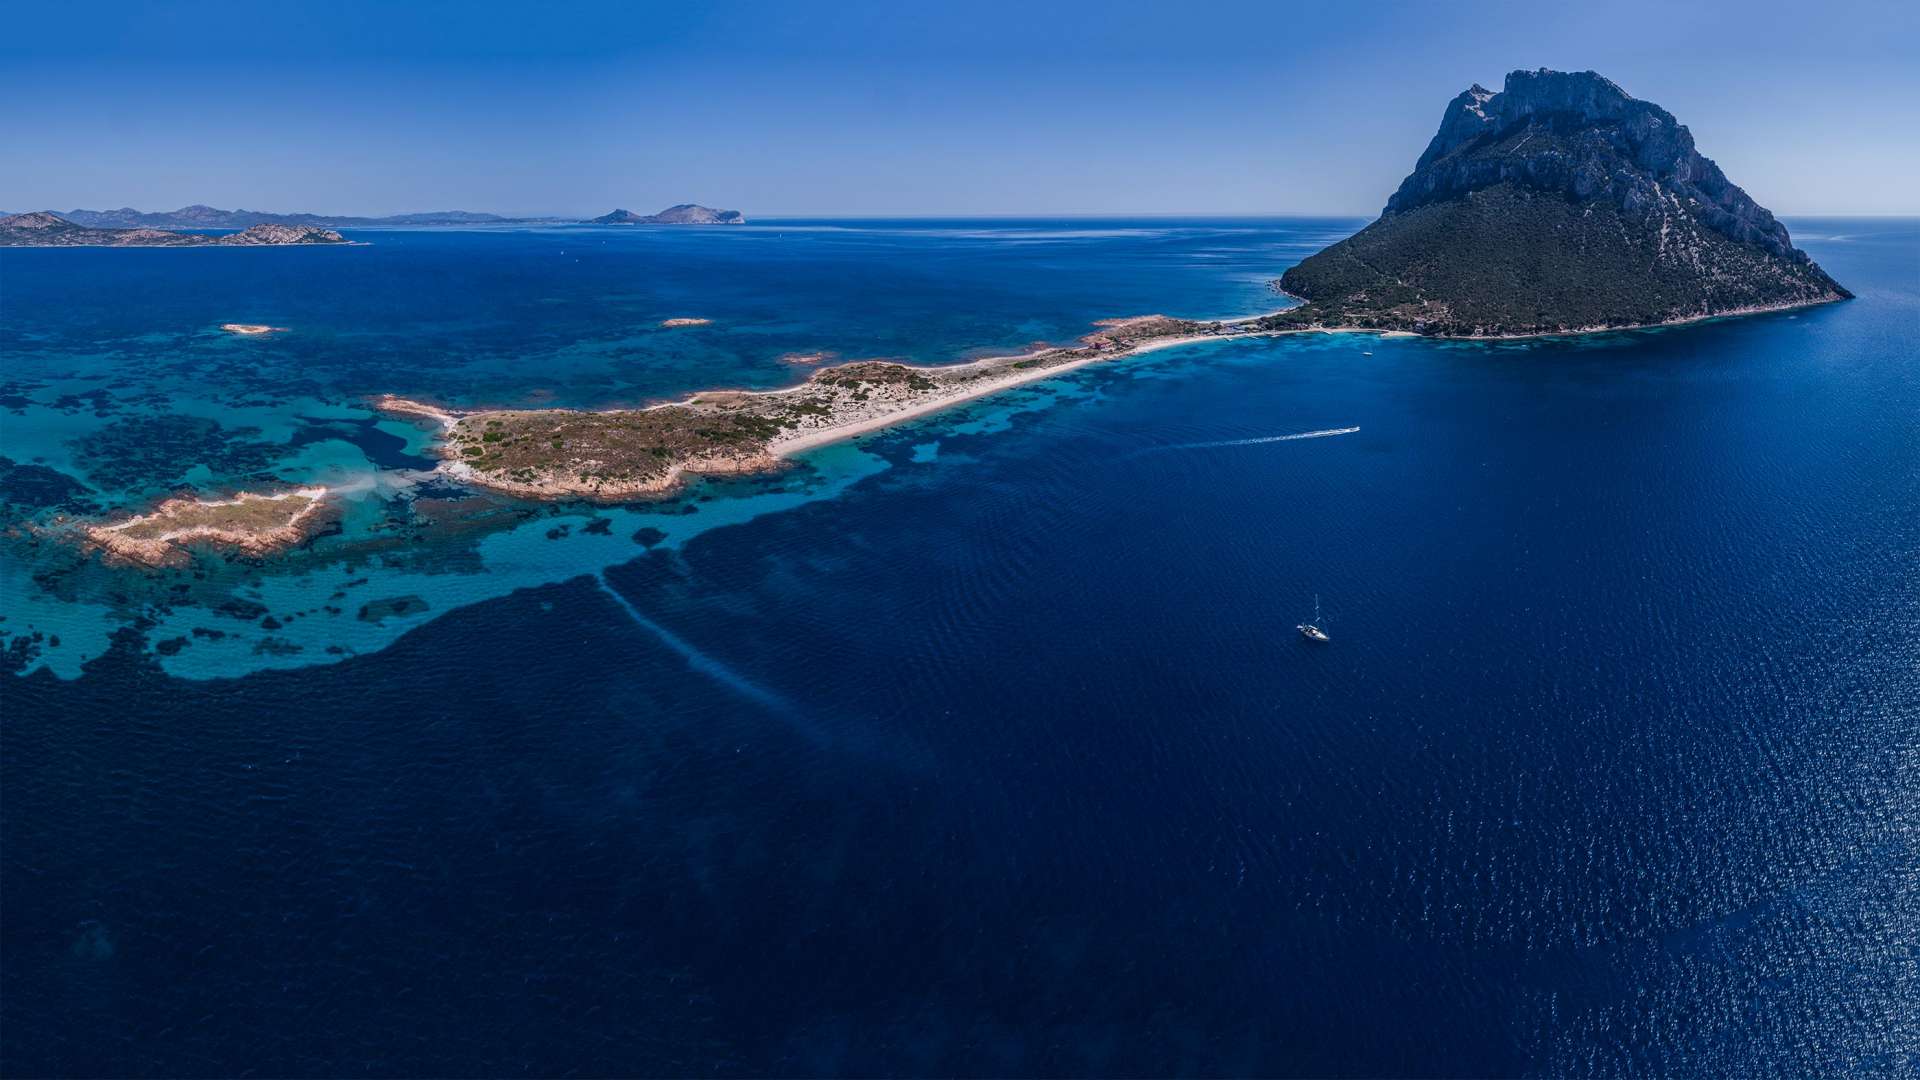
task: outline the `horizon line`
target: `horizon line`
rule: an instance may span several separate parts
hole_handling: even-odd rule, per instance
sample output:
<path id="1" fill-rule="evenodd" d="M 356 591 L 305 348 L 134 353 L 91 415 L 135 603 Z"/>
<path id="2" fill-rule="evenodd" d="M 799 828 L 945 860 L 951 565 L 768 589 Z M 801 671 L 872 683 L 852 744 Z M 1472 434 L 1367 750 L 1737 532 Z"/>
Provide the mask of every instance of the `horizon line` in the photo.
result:
<path id="1" fill-rule="evenodd" d="M 1167 219 L 1236 219 L 1285 218 L 1375 219 L 1381 211 L 1212 210 L 956 211 L 863 212 L 775 211 L 742 212 L 748 226 L 769 221 L 808 220 L 1027 220 L 1119 218 L 1136 220 Z M 326 218 L 362 218 L 375 219 L 439 213 L 464 213 L 487 214 L 509 221 L 546 221 L 569 224 L 591 224 L 587 216 L 553 212 L 513 212 L 452 207 L 382 213 L 372 212 L 295 210 L 267 210 L 239 206 L 229 209 L 205 203 L 191 203 L 163 210 L 145 210 L 127 205 L 105 209 L 78 207 L 67 209 L 0 210 L 0 214 L 33 213 L 63 214 L 82 211 L 96 213 L 127 209 L 141 214 L 164 214 L 198 205 L 228 213 L 246 212 L 284 216 L 305 215 Z M 1920 208 L 1901 211 L 1811 210 L 1772 211 L 1776 217 L 1853 218 L 1890 220 L 1920 218 Z"/>

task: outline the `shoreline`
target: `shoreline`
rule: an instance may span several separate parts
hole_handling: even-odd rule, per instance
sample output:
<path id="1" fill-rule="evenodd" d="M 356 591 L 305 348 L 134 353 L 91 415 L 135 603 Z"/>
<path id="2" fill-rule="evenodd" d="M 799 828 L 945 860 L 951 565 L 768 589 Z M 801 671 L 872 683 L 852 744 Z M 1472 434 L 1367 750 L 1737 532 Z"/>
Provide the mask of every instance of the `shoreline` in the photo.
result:
<path id="1" fill-rule="evenodd" d="M 462 484 L 527 499 L 610 501 L 666 497 L 695 475 L 744 475 L 774 470 L 804 452 L 864 435 L 1086 366 L 1199 343 L 1310 334 L 1363 334 L 1447 341 L 1494 342 L 1626 332 L 1816 307 L 1845 298 L 1834 298 L 1683 317 L 1658 323 L 1582 328 L 1513 335 L 1444 335 L 1377 326 L 1269 326 L 1268 321 L 1300 308 L 1206 322 L 1151 315 L 1099 321 L 1079 342 L 937 365 L 912 365 L 880 360 L 853 361 L 819 369 L 797 384 L 770 389 L 710 389 L 634 408 L 453 410 L 389 394 L 373 400 L 376 411 L 435 423 L 441 432 L 437 471 Z M 635 428 L 646 428 L 651 443 L 636 446 Z"/>
<path id="2" fill-rule="evenodd" d="M 1205 342 L 1235 341 L 1303 334 L 1366 334 L 1389 338 L 1422 336 L 1409 331 L 1353 327 L 1311 327 L 1251 330 L 1233 333 L 1196 334 L 1151 340 L 1121 351 L 1088 356 L 1055 365 L 1022 369 L 959 391 L 881 415 L 778 439 L 769 444 L 767 451 L 780 458 L 868 433 L 1008 389 L 1101 362 L 1122 360 L 1148 353 Z M 914 370 L 949 371 L 984 365 L 1012 367 L 1012 362 L 1038 358 L 1072 348 L 1060 346 L 1014 356 L 989 358 L 950 365 L 919 367 Z M 1273 313 L 1214 322 L 1222 326 L 1251 325 L 1270 317 Z M 773 391 L 737 391 L 762 394 L 785 393 L 806 387 L 802 385 Z"/>
<path id="3" fill-rule="evenodd" d="M 1528 340 L 1537 338 L 1570 337 L 1684 326 L 1721 319 L 1742 318 L 1751 316 L 1809 309 L 1847 301 L 1852 297 L 1837 296 L 1775 305 L 1752 306 L 1707 314 L 1693 315 L 1658 322 L 1618 326 L 1600 326 L 1522 334 L 1454 336 L 1446 335 L 1415 335 L 1438 340 L 1484 341 Z"/>
<path id="4" fill-rule="evenodd" d="M 1406 330 L 1390 331 L 1436 341 L 1463 341 L 1482 342 L 1521 341 L 1545 338 L 1576 337 L 1683 326 L 1727 318 L 1737 318 L 1813 308 L 1848 301 L 1852 296 L 1835 295 L 1824 298 L 1770 305 L 1749 306 L 1711 313 L 1685 316 L 1656 322 L 1619 325 L 1606 325 L 1510 334 L 1477 334 L 1467 335 L 1434 333 Z M 1277 315 L 1312 304 L 1310 300 L 1282 289 L 1277 280 L 1269 286 L 1278 294 L 1300 302 L 1299 306 L 1281 310 Z M 1270 315 L 1254 317 L 1261 319 L 1275 317 Z M 1346 328 L 1323 327 L 1329 330 Z"/>
<path id="5" fill-rule="evenodd" d="M 1056 365 L 1014 371 L 1000 378 L 987 380 L 948 395 L 943 395 L 880 415 L 777 439 L 767 445 L 768 452 L 777 457 L 786 458 L 805 451 L 869 433 L 889 426 L 1100 362 L 1123 359 L 1151 352 L 1207 341 L 1230 341 L 1297 333 L 1324 332 L 1316 330 L 1281 330 L 1223 334 L 1207 334 L 1157 340 L 1117 353 L 1080 358 Z M 988 363 L 984 360 L 921 370 L 950 370 Z M 1015 361 L 1041 356 L 1045 352 L 1007 358 Z"/>
<path id="6" fill-rule="evenodd" d="M 798 455 L 1092 365 L 1200 343 L 1311 334 L 1356 334 L 1441 341 L 1493 342 L 1627 332 L 1817 307 L 1845 297 L 1714 313 L 1655 323 L 1514 335 L 1451 336 L 1377 327 L 1261 325 L 1286 311 L 1205 322 L 1150 316 L 1105 320 L 1077 342 L 938 365 L 909 365 L 887 360 L 855 360 L 816 370 L 797 385 L 757 390 L 708 390 L 628 409 L 455 409 L 388 394 L 368 402 L 376 412 L 434 425 L 439 434 L 431 451 L 440 459 L 434 471 L 463 486 L 536 502 L 624 502 L 668 498 L 695 476 L 760 474 L 786 467 Z M 114 561 L 151 567 L 184 565 L 195 541 L 261 558 L 300 543 L 335 492 L 323 486 L 264 493 L 242 491 L 227 499 L 170 498 L 145 513 L 80 527 L 84 540 Z M 545 452 L 508 468 L 486 458 L 503 425 L 544 445 L 586 446 L 566 453 Z M 647 428 L 649 444 L 638 448 L 604 436 L 637 428 Z M 262 517 L 264 510 L 297 499 L 303 505 Z"/>
<path id="7" fill-rule="evenodd" d="M 377 411 L 436 424 L 442 433 L 437 471 L 462 484 L 527 499 L 614 501 L 668 497 L 691 475 L 750 475 L 779 469 L 797 455 L 1086 366 L 1199 343 L 1304 334 L 1365 334 L 1386 337 L 1415 336 L 1406 332 L 1365 328 L 1254 328 L 1267 314 L 1203 323 L 1151 315 L 1105 321 L 1078 343 L 939 365 L 908 365 L 890 361 L 854 361 L 816 371 L 799 384 L 771 389 L 717 389 L 630 409 L 454 410 L 389 394 L 372 400 Z M 508 467 L 488 459 L 493 447 L 504 449 L 522 441 L 553 442 L 553 447 L 605 440 L 609 430 L 643 425 L 696 429 L 706 440 L 670 453 L 655 446 L 645 448 L 668 459 L 643 461 L 639 471 L 609 474 L 605 446 L 567 456 L 547 454 Z M 750 439 L 720 438 L 711 433 L 722 421 L 760 425 Z"/>
<path id="8" fill-rule="evenodd" d="M 334 491 L 326 486 L 318 485 L 267 493 L 241 491 L 230 498 L 205 500 L 188 497 L 166 498 L 149 511 L 109 524 L 94 524 L 81 527 L 85 540 L 114 559 L 149 567 L 184 565 L 191 556 L 184 545 L 199 540 L 257 557 L 276 553 L 305 540 L 310 521 L 323 511 Z M 253 521 L 248 508 L 298 501 L 287 513 Z"/>

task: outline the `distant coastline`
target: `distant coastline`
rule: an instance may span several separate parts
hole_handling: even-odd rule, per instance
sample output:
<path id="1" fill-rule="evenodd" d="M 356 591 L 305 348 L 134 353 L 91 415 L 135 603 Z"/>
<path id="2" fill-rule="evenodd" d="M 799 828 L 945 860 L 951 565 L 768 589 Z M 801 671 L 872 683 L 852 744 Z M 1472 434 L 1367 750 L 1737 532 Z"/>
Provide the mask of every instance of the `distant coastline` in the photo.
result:
<path id="1" fill-rule="evenodd" d="M 459 210 L 413 212 L 384 216 L 360 216 L 301 212 L 283 213 L 244 209 L 226 210 L 197 203 L 170 211 L 143 211 L 128 207 L 111 210 L 47 210 L 31 212 L 53 215 L 79 227 L 99 229 L 210 230 L 243 230 L 261 225 L 330 229 L 349 228 L 397 229 L 454 226 L 601 224 L 743 224 L 746 219 L 740 211 L 715 209 L 685 202 L 647 216 L 620 209 L 594 219 L 553 215 L 517 216 Z"/>
<path id="2" fill-rule="evenodd" d="M 257 224 L 233 233 L 216 235 L 145 228 L 99 228 L 79 225 L 52 213 L 38 212 L 0 217 L 0 247 L 95 247 L 186 248 L 296 246 L 353 246 L 339 232 L 306 225 Z"/>

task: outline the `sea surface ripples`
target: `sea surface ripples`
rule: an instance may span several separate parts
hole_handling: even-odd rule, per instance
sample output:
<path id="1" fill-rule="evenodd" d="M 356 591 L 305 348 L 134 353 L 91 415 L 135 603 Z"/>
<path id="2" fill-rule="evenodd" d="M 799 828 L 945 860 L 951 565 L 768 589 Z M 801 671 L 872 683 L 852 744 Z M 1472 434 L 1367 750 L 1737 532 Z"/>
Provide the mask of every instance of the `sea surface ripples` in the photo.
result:
<path id="1" fill-rule="evenodd" d="M 1815 311 L 1600 338 L 1484 345 L 1309 335 L 1211 344 L 1088 369 L 816 453 L 783 479 L 712 482 L 660 507 L 559 509 L 509 532 L 372 570 L 434 605 L 353 654 L 220 674 L 153 642 L 241 620 L 188 607 L 124 624 L 86 664 L 9 676 L 0 728 L 0 1073 L 70 1073 L 1266 1075 L 1911 1075 L 1920 1064 L 1920 514 L 1920 374 L 1914 367 L 1913 223 L 1843 223 L 1812 253 L 1862 299 Z M 1087 301 L 1058 266 L 1100 265 L 1104 284 L 1135 297 L 1192 253 L 1304 250 L 1326 223 L 1045 227 L 1017 244 L 1048 253 L 1045 273 L 998 246 L 1010 225 L 819 229 L 896 315 L 945 303 L 915 252 L 952 258 L 953 285 L 1011 326 L 1014 288 L 1051 299 L 1031 322 L 1067 324 Z M 609 345 L 597 369 L 559 340 L 585 315 L 559 304 L 554 390 L 661 385 L 725 354 Z M 23 391 L 62 469 L 83 457 L 135 485 L 173 459 L 84 441 L 98 416 L 52 408 L 52 385 Z M 239 470 L 285 439 L 262 403 L 245 437 L 177 423 L 165 432 Z M 1176 314 L 1235 309 L 1245 264 L 1189 289 Z M 462 353 L 476 393 L 527 394 L 535 380 Z M 920 325 L 961 348 L 1013 345 L 943 318 Z M 841 308 L 839 348 L 890 340 Z M 820 248 L 779 256 L 758 283 L 768 294 Z M 264 576 L 241 590 L 281 611 L 284 585 Z M 74 576 L 43 601 L 75 604 L 96 579 Z M 719 243 L 758 250 L 802 243 L 765 232 Z M 1317 595 L 1330 646 L 1299 638 Z M 71 340 L 35 364 L 79 365 Z"/>

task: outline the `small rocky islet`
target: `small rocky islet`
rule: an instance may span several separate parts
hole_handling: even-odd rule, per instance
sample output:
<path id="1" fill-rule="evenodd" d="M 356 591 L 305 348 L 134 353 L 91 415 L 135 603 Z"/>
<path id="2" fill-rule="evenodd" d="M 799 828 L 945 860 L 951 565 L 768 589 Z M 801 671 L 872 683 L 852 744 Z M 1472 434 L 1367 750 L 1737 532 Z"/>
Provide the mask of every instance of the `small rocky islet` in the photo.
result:
<path id="1" fill-rule="evenodd" d="M 168 498 L 151 511 L 111 523 L 86 526 L 80 531 L 87 543 L 103 551 L 110 560 L 148 567 L 177 567 L 189 563 L 193 544 L 203 544 L 257 557 L 275 554 L 304 541 L 329 513 L 326 487 L 310 487 L 264 494 L 243 491 L 230 499 L 209 500 Z"/>

